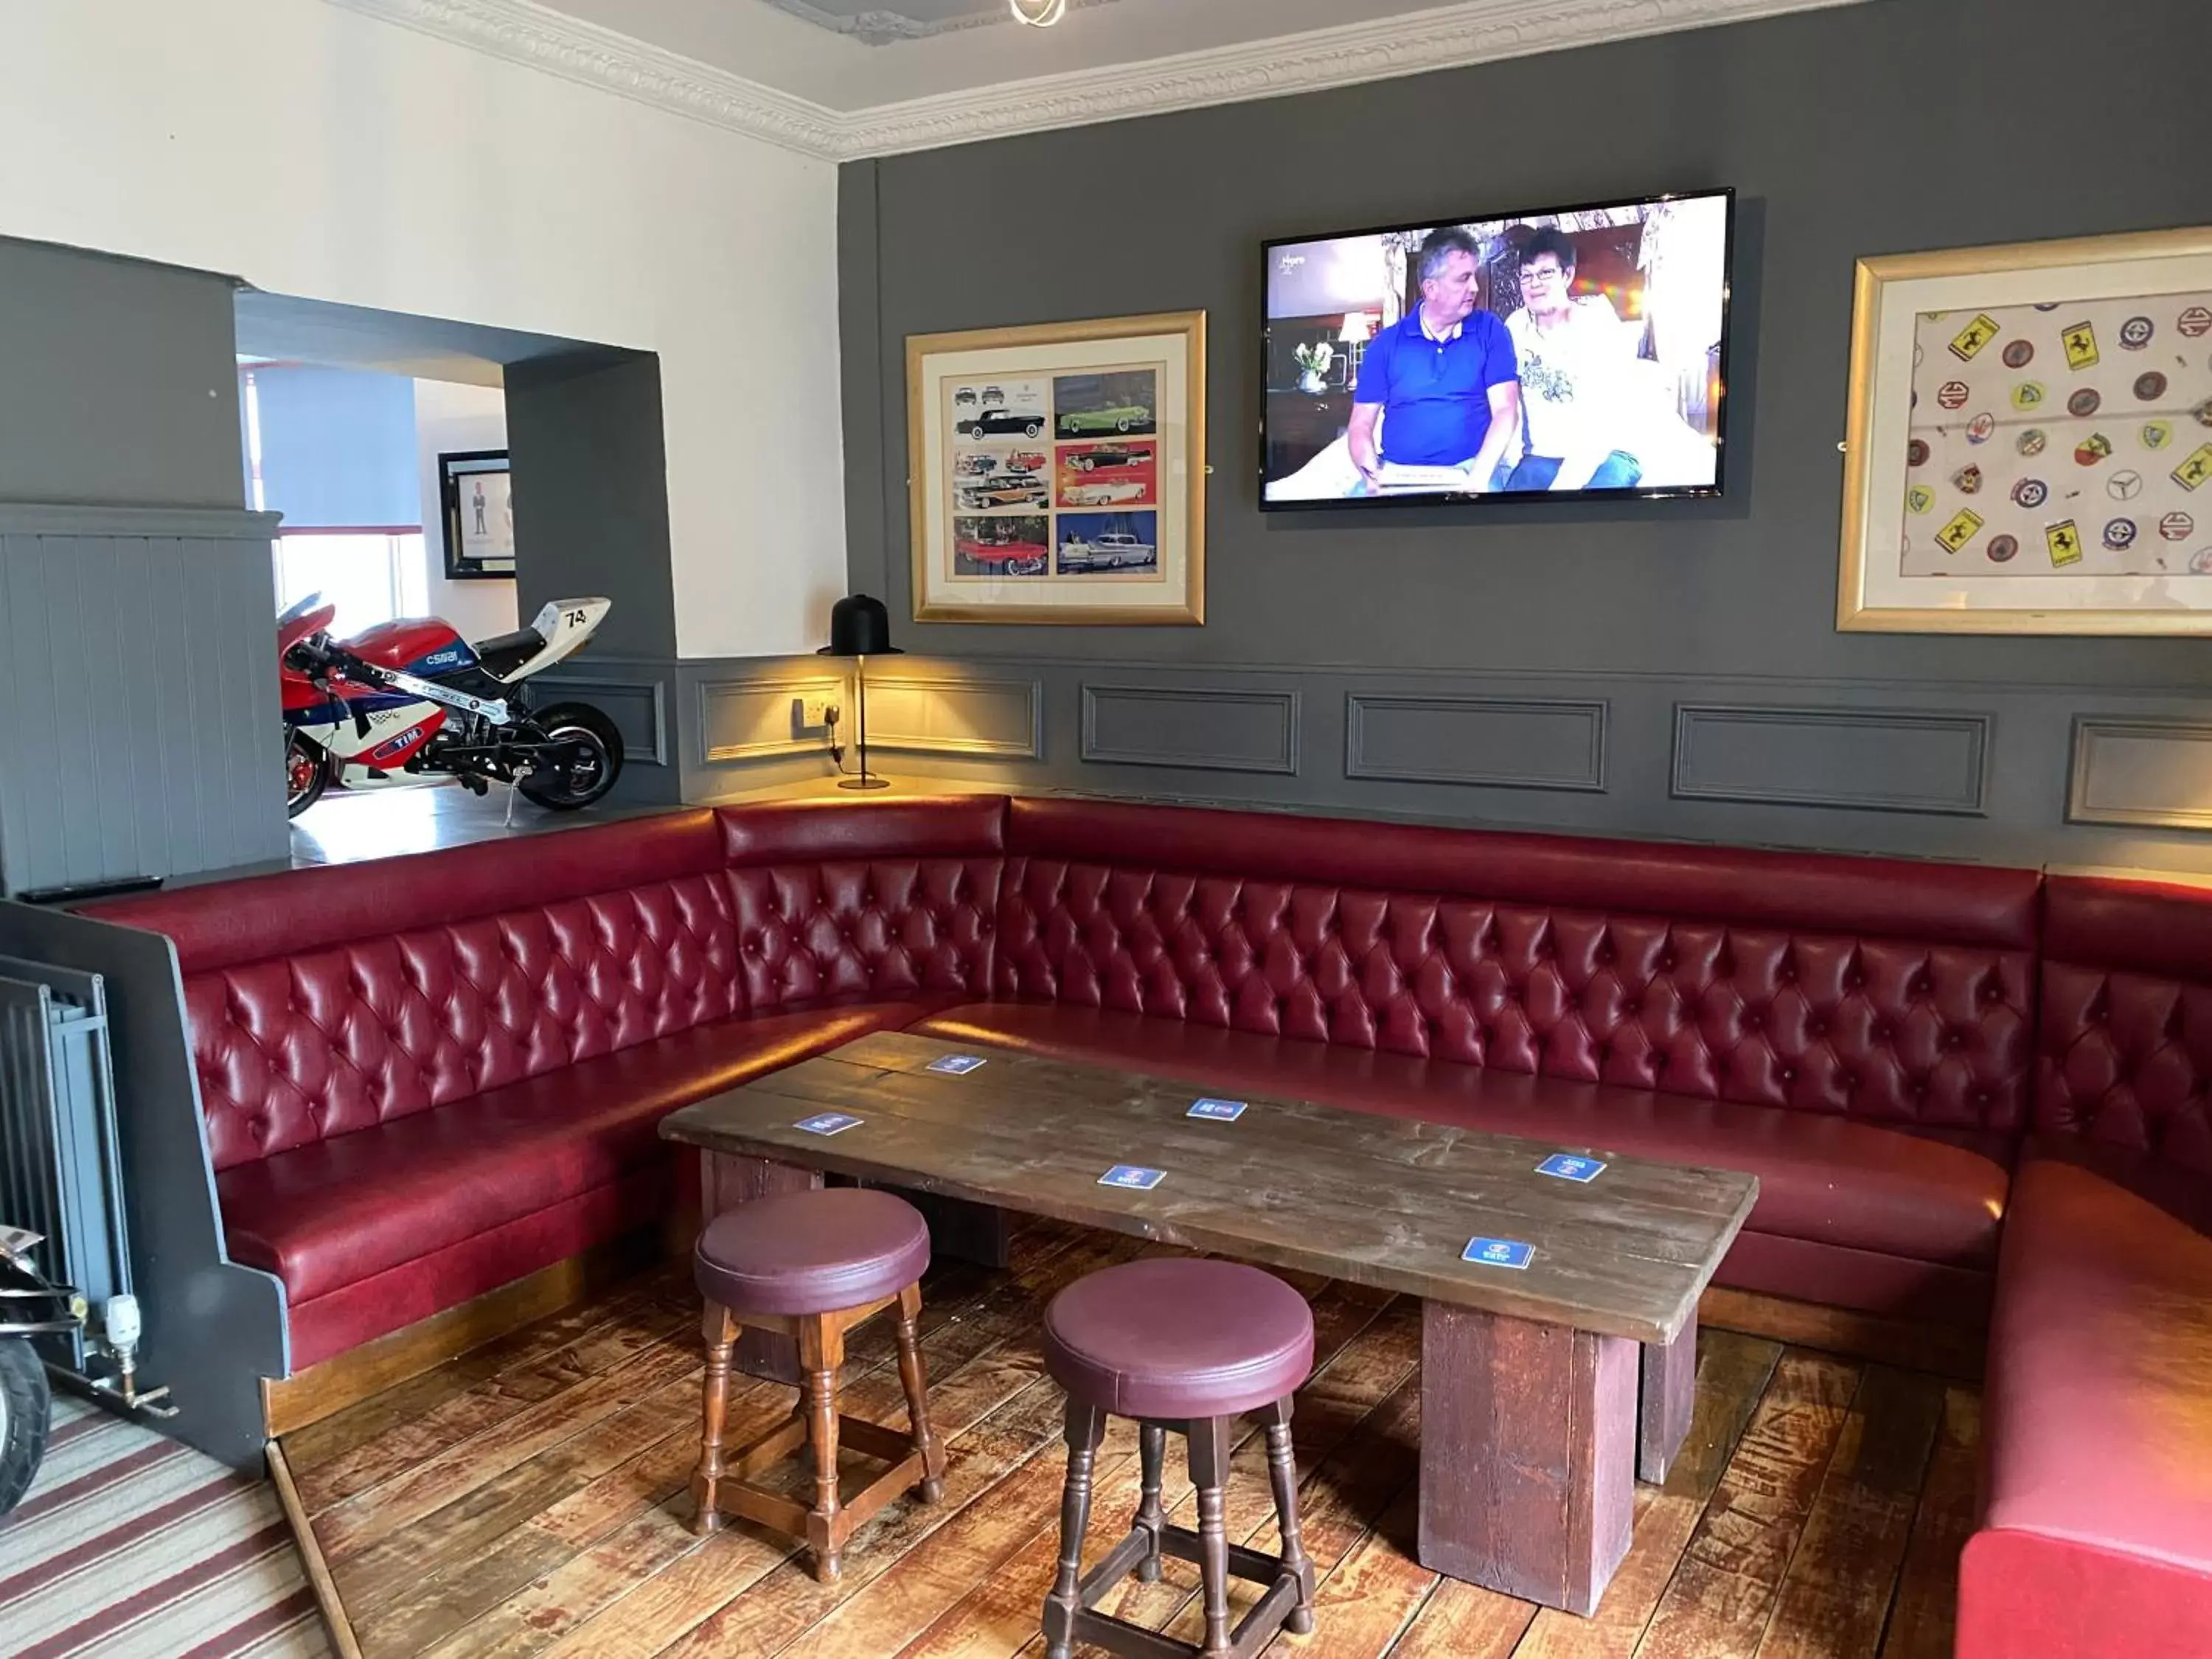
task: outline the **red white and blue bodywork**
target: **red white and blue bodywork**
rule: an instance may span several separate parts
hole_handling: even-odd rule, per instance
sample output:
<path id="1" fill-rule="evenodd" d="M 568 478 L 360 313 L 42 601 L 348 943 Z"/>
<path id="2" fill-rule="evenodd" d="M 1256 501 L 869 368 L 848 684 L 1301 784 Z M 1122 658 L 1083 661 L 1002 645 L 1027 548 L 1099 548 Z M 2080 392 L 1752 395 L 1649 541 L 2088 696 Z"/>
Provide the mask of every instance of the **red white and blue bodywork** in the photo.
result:
<path id="1" fill-rule="evenodd" d="M 480 789 L 490 780 L 520 784 L 537 775 L 533 799 L 550 792 L 550 773 L 585 758 L 571 751 L 587 738 L 615 745 L 611 769 L 603 755 L 593 759 L 602 769 L 619 769 L 619 739 L 605 716 L 582 704 L 565 704 L 532 717 L 522 684 L 574 654 L 588 641 L 611 607 L 605 598 L 550 602 L 527 628 L 471 645 L 442 619 L 401 619 L 377 625 L 344 641 L 331 641 L 326 630 L 335 611 L 311 598 L 279 617 L 280 684 L 288 751 L 288 780 L 295 811 L 305 809 L 327 783 L 356 789 L 420 781 L 425 774 L 450 774 Z M 585 730 L 553 731 L 556 715 L 573 715 Z"/>

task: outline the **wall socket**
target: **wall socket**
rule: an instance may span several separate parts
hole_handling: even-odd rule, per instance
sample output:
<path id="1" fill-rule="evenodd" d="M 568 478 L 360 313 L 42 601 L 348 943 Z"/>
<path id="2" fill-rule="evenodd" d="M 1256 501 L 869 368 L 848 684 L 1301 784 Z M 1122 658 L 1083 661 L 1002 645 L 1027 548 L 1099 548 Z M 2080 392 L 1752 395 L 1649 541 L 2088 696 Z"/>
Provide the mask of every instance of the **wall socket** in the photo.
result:
<path id="1" fill-rule="evenodd" d="M 828 728 L 830 710 L 836 706 L 834 698 L 827 695 L 813 694 L 799 698 L 801 730 L 819 730 Z"/>

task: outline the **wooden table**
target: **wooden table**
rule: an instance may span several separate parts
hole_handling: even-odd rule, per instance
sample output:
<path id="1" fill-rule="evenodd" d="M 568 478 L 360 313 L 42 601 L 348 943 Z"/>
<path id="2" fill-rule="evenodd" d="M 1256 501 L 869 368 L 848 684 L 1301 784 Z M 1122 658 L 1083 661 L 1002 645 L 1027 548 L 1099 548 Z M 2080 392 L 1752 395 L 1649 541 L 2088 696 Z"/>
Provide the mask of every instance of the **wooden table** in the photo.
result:
<path id="1" fill-rule="evenodd" d="M 1525 1599 L 1585 1614 L 1593 1611 L 1630 1543 L 1635 1479 L 1660 1480 L 1689 1427 L 1698 1297 L 1753 1206 L 1755 1177 L 1255 1095 L 1232 1123 L 1187 1116 L 1203 1089 L 1187 1083 L 902 1034 L 877 1034 L 674 1113 L 661 1125 L 664 1137 L 701 1148 L 707 1212 L 833 1175 L 1020 1211 L 1417 1296 L 1424 1304 L 1419 1558 L 1425 1567 Z M 1528 1243 L 1534 1254 L 1523 1270 L 1464 1261 L 1461 1254 L 1477 1236 Z M 1538 1163 L 1559 1152 L 1594 1152 L 1607 1166 L 1587 1185 L 1537 1174 Z M 1117 1164 L 1165 1171 L 1148 1192 L 1099 1184 Z M 825 1111 L 863 1121 L 829 1137 L 795 1126 Z M 965 1054 L 987 1062 L 962 1076 L 931 1071 L 932 1062 Z"/>

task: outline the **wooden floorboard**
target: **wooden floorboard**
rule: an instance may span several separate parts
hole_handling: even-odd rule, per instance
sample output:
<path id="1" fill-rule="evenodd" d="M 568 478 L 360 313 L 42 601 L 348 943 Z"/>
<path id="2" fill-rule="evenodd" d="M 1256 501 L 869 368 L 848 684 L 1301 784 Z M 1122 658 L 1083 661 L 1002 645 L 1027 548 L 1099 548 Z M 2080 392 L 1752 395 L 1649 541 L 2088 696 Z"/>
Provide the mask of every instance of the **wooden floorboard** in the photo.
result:
<path id="1" fill-rule="evenodd" d="M 1037 1327 L 1050 1297 L 1085 1273 L 1165 1247 L 1051 1224 L 1017 1224 L 1006 1272 L 948 1263 L 926 1285 L 922 1336 L 933 1415 L 949 1450 L 943 1503 L 902 1498 L 853 1540 L 837 1585 L 818 1586 L 790 1542 L 740 1522 L 704 1538 L 691 1534 L 688 1480 L 696 1454 L 700 1362 L 696 1304 L 680 1271 L 663 1270 L 507 1337 L 285 1439 L 302 1502 L 367 1659 L 700 1659 L 737 1652 L 765 1659 L 1033 1659 L 1043 1651 L 1037 1619 L 1057 1555 L 1063 1396 L 1042 1373 Z M 1700 1331 L 1693 1427 L 1665 1486 L 1638 1488 L 1636 1541 L 1594 1619 L 1577 1619 L 1434 1575 L 1414 1560 L 1419 1409 L 1419 1305 L 1370 1289 L 1285 1274 L 1314 1306 L 1318 1364 L 1293 1418 L 1304 1535 L 1318 1575 L 1318 1631 L 1272 1645 L 1276 1659 L 1933 1659 L 1949 1651 L 1958 1553 L 1972 1525 L 1980 1400 L 1973 1386 L 1713 1328 Z M 1103 1604 L 1121 1618 L 1188 1640 L 1201 1628 L 1194 1568 L 1170 1559 L 1158 1584 L 1127 1582 Z M 903 1407 L 887 1322 L 854 1332 L 844 1377 L 847 1411 L 902 1427 Z M 1262 1437 L 1249 1430 L 1233 1449 L 1226 1509 L 1231 1536 L 1267 1552 L 1279 1545 Z M 1134 1428 L 1116 1421 L 1100 1452 L 1088 1561 L 1127 1530 L 1139 1496 Z M 741 1381 L 729 1406 L 734 1438 L 772 1425 L 793 1408 L 790 1389 Z M 1190 1525 L 1195 1504 L 1178 1443 L 1171 1441 L 1165 1495 L 1174 1519 Z M 1260 1592 L 1239 1584 L 1231 1605 L 1240 1613 Z"/>

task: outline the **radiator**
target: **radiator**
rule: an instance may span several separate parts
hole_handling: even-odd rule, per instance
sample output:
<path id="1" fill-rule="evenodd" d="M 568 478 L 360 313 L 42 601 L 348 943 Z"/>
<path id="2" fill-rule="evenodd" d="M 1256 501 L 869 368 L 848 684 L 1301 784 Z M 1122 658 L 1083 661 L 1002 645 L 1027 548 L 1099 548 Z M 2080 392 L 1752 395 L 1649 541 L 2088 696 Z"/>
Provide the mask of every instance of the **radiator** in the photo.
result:
<path id="1" fill-rule="evenodd" d="M 79 1289 L 95 1308 L 132 1290 L 107 1013 L 101 976 L 0 957 L 0 1222 L 46 1235 L 37 1257 L 46 1273 Z M 40 1340 L 50 1361 L 82 1375 L 86 1371 L 87 1339 L 82 1330 Z"/>

